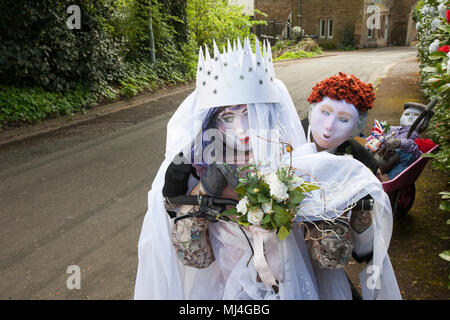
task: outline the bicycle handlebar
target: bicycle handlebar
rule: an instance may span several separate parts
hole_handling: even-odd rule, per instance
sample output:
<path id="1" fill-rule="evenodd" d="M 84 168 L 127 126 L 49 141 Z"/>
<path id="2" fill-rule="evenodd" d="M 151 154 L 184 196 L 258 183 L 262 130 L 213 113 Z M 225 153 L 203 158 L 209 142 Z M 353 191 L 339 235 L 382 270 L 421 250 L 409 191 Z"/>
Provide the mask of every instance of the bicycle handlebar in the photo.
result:
<path id="1" fill-rule="evenodd" d="M 200 206 L 199 211 L 181 216 L 175 218 L 174 223 L 180 220 L 190 217 L 201 218 L 205 218 L 213 222 L 217 222 L 218 219 L 229 220 L 228 217 L 220 216 L 220 212 L 211 211 L 210 208 L 221 207 L 216 210 L 224 210 L 227 205 L 235 206 L 238 202 L 237 200 L 226 198 L 218 198 L 207 196 L 182 195 L 180 196 L 166 198 L 168 202 L 172 204 Z M 357 201 L 352 209 L 354 211 L 358 211 L 365 210 L 369 211 L 373 210 L 373 206 L 374 202 L 372 197 L 369 195 Z"/>
<path id="2" fill-rule="evenodd" d="M 184 195 L 173 197 L 167 197 L 166 201 L 171 204 L 186 205 L 200 206 L 199 210 L 195 212 L 181 216 L 175 217 L 174 223 L 180 220 L 190 217 L 201 218 L 205 218 L 212 222 L 216 222 L 220 219 L 225 220 L 229 220 L 228 217 L 220 216 L 221 211 L 223 211 L 227 205 L 235 206 L 239 202 L 235 200 L 227 198 L 217 198 L 206 196 Z M 218 209 L 216 211 L 210 210 L 214 207 Z"/>
<path id="3" fill-rule="evenodd" d="M 167 197 L 168 202 L 172 204 L 201 206 L 203 205 L 212 206 L 222 206 L 231 205 L 235 206 L 238 202 L 237 200 L 226 198 L 218 198 L 207 196 L 184 195 L 173 197 Z"/>

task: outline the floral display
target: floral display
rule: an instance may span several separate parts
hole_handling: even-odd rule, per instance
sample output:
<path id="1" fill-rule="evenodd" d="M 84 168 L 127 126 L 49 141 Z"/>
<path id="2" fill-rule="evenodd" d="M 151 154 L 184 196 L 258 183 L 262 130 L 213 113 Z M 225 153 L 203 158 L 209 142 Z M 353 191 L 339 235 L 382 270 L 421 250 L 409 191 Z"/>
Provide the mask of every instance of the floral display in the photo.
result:
<path id="1" fill-rule="evenodd" d="M 437 50 L 439 51 L 446 52 L 444 53 L 449 53 L 450 47 L 449 45 L 446 45 L 441 47 Z"/>
<path id="2" fill-rule="evenodd" d="M 419 150 L 423 153 L 427 153 L 430 150 L 435 146 L 436 146 L 436 142 L 435 144 L 431 139 L 415 139 L 414 141 L 418 146 Z"/>
<path id="3" fill-rule="evenodd" d="M 291 229 L 291 225 L 295 218 L 300 205 L 309 192 L 319 189 L 317 185 L 305 181 L 294 173 L 293 169 L 287 166 L 280 166 L 276 171 L 267 169 L 261 170 L 255 165 L 250 165 L 238 169 L 238 173 L 240 177 L 239 182 L 235 189 L 239 197 L 239 201 L 235 208 L 223 212 L 224 215 L 234 216 L 236 222 L 243 226 L 256 225 L 268 230 L 275 230 L 280 240 L 285 239 L 289 234 Z"/>

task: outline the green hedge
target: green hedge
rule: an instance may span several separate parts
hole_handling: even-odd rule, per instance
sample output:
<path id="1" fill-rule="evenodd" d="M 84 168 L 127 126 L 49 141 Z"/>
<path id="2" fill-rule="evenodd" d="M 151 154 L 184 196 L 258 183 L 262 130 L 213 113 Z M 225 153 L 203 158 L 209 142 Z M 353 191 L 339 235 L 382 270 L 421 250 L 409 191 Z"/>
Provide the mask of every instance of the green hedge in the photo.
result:
<path id="1" fill-rule="evenodd" d="M 440 102 L 434 108 L 435 113 L 428 129 L 428 133 L 433 140 L 441 146 L 440 150 L 434 157 L 435 161 L 433 161 L 434 166 L 448 173 L 450 169 L 450 70 L 449 55 L 444 52 L 446 46 L 450 45 L 450 26 L 445 15 L 440 15 L 438 7 L 441 3 L 449 9 L 450 1 L 424 0 L 420 0 L 416 6 L 414 16 L 417 22 L 418 36 L 418 55 L 420 66 L 421 83 L 424 95 L 428 101 L 437 96 Z"/>
<path id="2" fill-rule="evenodd" d="M 450 53 L 447 54 L 450 44 L 450 23 L 449 0 L 420 0 L 415 9 L 414 16 L 417 23 L 416 27 L 418 30 L 418 53 L 420 64 L 420 69 L 421 81 L 425 97 L 430 100 L 434 97 L 438 97 L 439 102 L 434 109 L 435 113 L 430 123 L 428 131 L 429 135 L 436 143 L 440 144 L 440 150 L 436 154 L 432 156 L 434 158 L 433 165 L 443 171 L 448 176 L 450 165 Z M 442 198 L 439 208 L 444 211 L 450 211 L 450 192 L 443 190 L 440 194 Z M 443 260 L 450 261 L 450 250 L 445 250 L 438 254 Z M 450 281 L 446 284 L 450 290 Z M 450 220 L 447 220 L 447 224 L 450 224 Z M 450 274 L 447 278 L 450 280 Z"/>

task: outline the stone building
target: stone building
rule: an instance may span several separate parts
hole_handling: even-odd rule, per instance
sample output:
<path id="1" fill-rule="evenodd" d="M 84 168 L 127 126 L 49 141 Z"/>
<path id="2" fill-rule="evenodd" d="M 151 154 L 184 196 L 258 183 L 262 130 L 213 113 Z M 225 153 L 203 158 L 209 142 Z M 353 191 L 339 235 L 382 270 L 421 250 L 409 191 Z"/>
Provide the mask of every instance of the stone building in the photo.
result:
<path id="1" fill-rule="evenodd" d="M 267 17 L 256 15 L 255 19 L 274 20 L 285 23 L 289 18 L 293 26 L 301 26 L 308 35 L 316 35 L 321 46 L 333 48 L 341 44 L 348 44 L 353 41 L 355 47 L 361 48 L 374 47 L 383 47 L 391 45 L 408 45 L 417 37 L 412 19 L 412 13 L 417 0 L 271 0 L 254 0 L 254 8 L 266 13 Z"/>
<path id="2" fill-rule="evenodd" d="M 292 10 L 292 0 L 254 0 L 254 8 L 259 10 L 267 15 L 266 18 L 260 15 L 256 15 L 256 19 L 262 20 L 285 22 L 288 20 Z"/>

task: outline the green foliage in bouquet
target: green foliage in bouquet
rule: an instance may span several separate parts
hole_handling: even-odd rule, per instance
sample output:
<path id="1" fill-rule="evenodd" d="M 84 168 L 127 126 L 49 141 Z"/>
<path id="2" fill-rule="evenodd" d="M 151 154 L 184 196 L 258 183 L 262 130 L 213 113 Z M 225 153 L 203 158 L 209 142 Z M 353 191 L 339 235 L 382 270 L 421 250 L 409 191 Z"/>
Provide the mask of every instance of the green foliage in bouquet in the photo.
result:
<path id="1" fill-rule="evenodd" d="M 279 239 L 283 240 L 289 235 L 292 223 L 295 217 L 299 207 L 308 192 L 319 189 L 316 185 L 307 182 L 295 175 L 289 167 L 279 167 L 276 172 L 264 174 L 254 165 L 250 165 L 244 167 L 238 168 L 239 182 L 235 189 L 239 198 L 239 203 L 233 208 L 222 213 L 231 216 L 238 223 L 243 226 L 258 225 L 267 230 L 276 230 Z"/>

